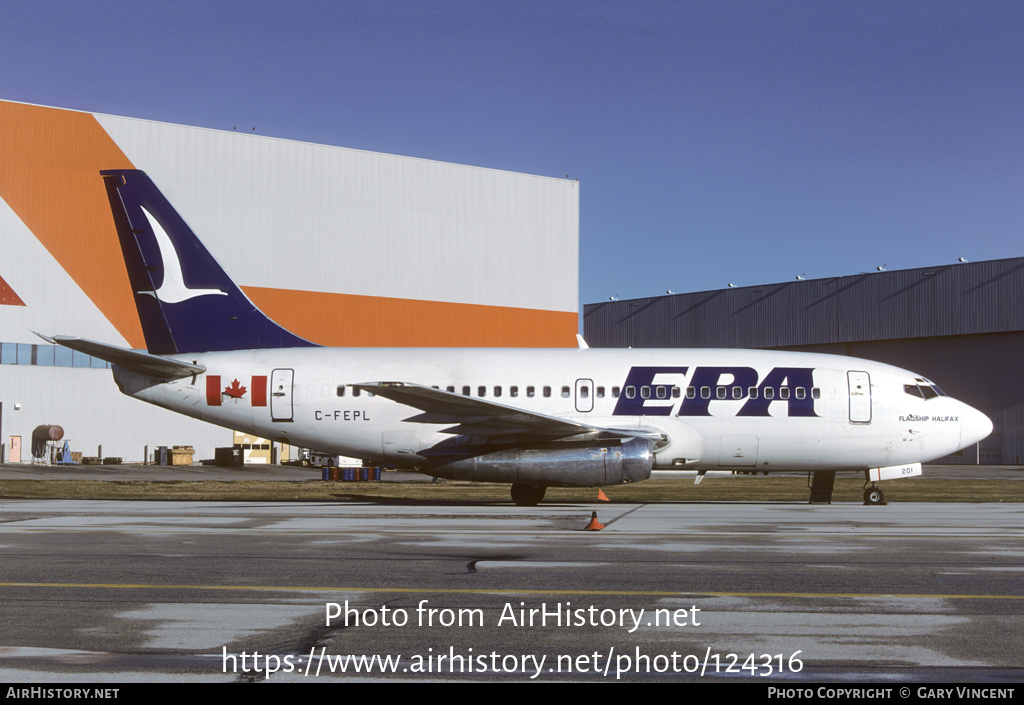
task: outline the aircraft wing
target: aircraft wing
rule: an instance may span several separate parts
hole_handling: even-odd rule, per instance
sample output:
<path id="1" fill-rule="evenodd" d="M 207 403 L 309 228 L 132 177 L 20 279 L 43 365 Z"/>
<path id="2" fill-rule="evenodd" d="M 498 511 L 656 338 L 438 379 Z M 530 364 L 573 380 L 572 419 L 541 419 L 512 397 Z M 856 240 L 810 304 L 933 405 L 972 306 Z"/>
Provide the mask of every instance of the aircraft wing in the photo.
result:
<path id="1" fill-rule="evenodd" d="M 526 436 L 555 440 L 573 437 L 588 438 L 648 438 L 655 441 L 662 440 L 663 433 L 650 429 L 620 429 L 604 428 L 537 413 L 483 399 L 466 396 L 416 384 L 400 382 L 374 382 L 351 385 L 354 387 L 420 410 L 422 414 L 411 417 L 405 421 L 435 424 L 454 424 L 442 432 L 457 435 L 488 436 Z"/>
<path id="2" fill-rule="evenodd" d="M 39 335 L 48 341 L 95 357 L 135 372 L 163 379 L 176 379 L 203 373 L 207 369 L 203 366 L 150 354 L 146 352 L 138 351 L 80 338 L 65 336 L 54 336 L 50 338 Z"/>

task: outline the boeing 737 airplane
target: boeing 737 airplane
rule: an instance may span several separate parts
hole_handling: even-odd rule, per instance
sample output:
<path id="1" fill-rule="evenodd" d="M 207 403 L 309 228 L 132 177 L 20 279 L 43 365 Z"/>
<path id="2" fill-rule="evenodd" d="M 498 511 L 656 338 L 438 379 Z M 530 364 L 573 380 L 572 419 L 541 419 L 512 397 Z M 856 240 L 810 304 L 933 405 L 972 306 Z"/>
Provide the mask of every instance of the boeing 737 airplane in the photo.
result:
<path id="1" fill-rule="evenodd" d="M 935 384 L 912 372 L 876 362 L 825 354 L 725 349 L 622 350 L 618 349 L 353 349 L 322 348 L 289 332 L 260 312 L 239 289 L 144 172 L 133 170 L 102 171 L 148 351 L 142 352 L 73 337 L 54 337 L 57 343 L 113 363 L 113 376 L 123 394 L 208 422 L 285 443 L 421 471 L 442 478 L 511 484 L 513 502 L 531 506 L 541 501 L 548 486 L 597 487 L 645 480 L 657 469 L 709 470 L 855 472 L 865 476 L 865 502 L 882 502 L 879 480 L 921 475 L 921 463 L 952 453 L 984 439 L 993 428 L 986 415 L 943 393 Z"/>

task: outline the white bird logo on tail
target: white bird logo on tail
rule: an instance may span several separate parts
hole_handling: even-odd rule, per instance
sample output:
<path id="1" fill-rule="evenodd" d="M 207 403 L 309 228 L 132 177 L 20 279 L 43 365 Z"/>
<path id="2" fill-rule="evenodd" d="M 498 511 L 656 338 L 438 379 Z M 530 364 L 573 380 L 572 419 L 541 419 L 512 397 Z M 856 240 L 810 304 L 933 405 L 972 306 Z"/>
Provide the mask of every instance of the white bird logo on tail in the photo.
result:
<path id="1" fill-rule="evenodd" d="M 164 274 L 162 284 L 154 291 L 141 291 L 137 293 L 150 295 L 162 302 L 172 304 L 183 302 L 203 295 L 227 295 L 227 292 L 217 289 L 193 289 L 186 286 L 183 279 L 182 267 L 173 243 L 157 220 L 143 207 L 142 210 L 150 224 L 162 258 Z"/>

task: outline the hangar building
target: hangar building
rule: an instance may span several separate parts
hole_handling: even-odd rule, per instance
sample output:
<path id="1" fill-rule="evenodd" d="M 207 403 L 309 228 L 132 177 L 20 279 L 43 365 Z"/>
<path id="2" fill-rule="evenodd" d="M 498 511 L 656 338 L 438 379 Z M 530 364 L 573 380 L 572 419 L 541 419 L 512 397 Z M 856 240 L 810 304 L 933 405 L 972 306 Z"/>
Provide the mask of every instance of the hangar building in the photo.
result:
<path id="1" fill-rule="evenodd" d="M 1019 361 L 1024 350 L 1024 310 L 1018 305 L 1024 295 L 1024 257 L 847 276 L 589 304 L 584 307 L 584 336 L 591 347 L 685 348 L 757 348 L 832 353 L 880 361 L 922 374 L 938 384 L 944 391 L 986 413 L 994 421 L 994 433 L 975 448 L 943 460 L 955 463 L 1020 464 L 1024 454 L 1024 375 L 1019 374 Z"/>
<path id="2" fill-rule="evenodd" d="M 331 346 L 503 346 L 574 347 L 578 321 L 578 183 L 574 181 L 121 117 L 0 101 L 0 436 L 9 461 L 15 449 L 26 463 L 32 429 L 44 424 L 62 425 L 74 451 L 141 461 L 145 446 L 193 445 L 199 457 L 212 457 L 214 447 L 232 445 L 231 432 L 120 396 L 105 363 L 45 342 L 32 333 L 72 335 L 135 348 L 145 348 L 100 170 L 132 167 L 145 170 L 251 300 L 281 325 L 314 342 Z"/>

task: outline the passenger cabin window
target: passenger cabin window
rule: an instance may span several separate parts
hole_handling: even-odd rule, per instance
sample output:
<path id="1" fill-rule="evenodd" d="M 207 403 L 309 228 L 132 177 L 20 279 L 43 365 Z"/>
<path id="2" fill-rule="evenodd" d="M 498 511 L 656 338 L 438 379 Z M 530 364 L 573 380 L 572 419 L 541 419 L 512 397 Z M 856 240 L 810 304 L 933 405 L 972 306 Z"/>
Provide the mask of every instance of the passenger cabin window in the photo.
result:
<path id="1" fill-rule="evenodd" d="M 596 394 L 597 398 L 604 398 L 605 396 L 605 388 L 602 386 L 598 386 L 596 389 Z"/>
<path id="2" fill-rule="evenodd" d="M 494 389 L 494 396 L 497 397 L 501 397 L 502 395 L 502 387 L 500 386 L 495 386 Z"/>
<path id="3" fill-rule="evenodd" d="M 702 399 L 711 399 L 711 390 L 709 386 L 702 386 L 700 390 L 700 394 Z"/>
<path id="4" fill-rule="evenodd" d="M 763 399 L 773 399 L 774 395 L 774 389 L 771 387 L 766 387 L 763 391 Z"/>
<path id="5" fill-rule="evenodd" d="M 694 399 L 696 396 L 696 390 L 693 386 L 688 386 L 686 390 L 686 399 Z"/>
<path id="6" fill-rule="evenodd" d="M 795 397 L 798 399 L 806 399 L 806 392 L 805 388 L 801 387 L 797 387 L 795 390 Z"/>
<path id="7" fill-rule="evenodd" d="M 748 387 L 748 397 L 751 399 L 758 399 L 758 393 L 757 387 Z"/>
<path id="8" fill-rule="evenodd" d="M 345 385 L 338 385 L 337 388 L 336 393 L 338 397 L 344 397 L 345 395 Z"/>
<path id="9" fill-rule="evenodd" d="M 581 386 L 579 391 L 580 393 L 580 397 L 583 399 L 589 398 L 589 388 L 586 386 Z"/>
<path id="10" fill-rule="evenodd" d="M 620 395 L 620 388 L 616 386 L 612 386 L 612 397 L 617 399 Z"/>
<path id="11" fill-rule="evenodd" d="M 743 396 L 743 392 L 742 387 L 736 386 L 732 388 L 732 395 L 733 399 L 741 399 Z"/>
<path id="12" fill-rule="evenodd" d="M 679 386 L 673 386 L 672 389 L 672 397 L 676 399 L 680 398 L 681 394 L 681 390 Z"/>
<path id="13" fill-rule="evenodd" d="M 651 396 L 651 388 L 648 386 L 642 386 L 640 392 L 641 390 L 641 397 L 644 399 L 649 399 Z"/>
<path id="14" fill-rule="evenodd" d="M 455 391 L 455 387 L 450 385 L 446 387 L 446 391 L 450 393 L 454 393 Z"/>
<path id="15" fill-rule="evenodd" d="M 727 395 L 727 389 L 721 386 L 716 388 L 716 395 L 717 399 L 725 399 Z"/>
<path id="16" fill-rule="evenodd" d="M 543 397 L 548 398 L 552 397 L 551 396 L 551 387 L 549 386 L 544 386 L 543 389 Z"/>
<path id="17" fill-rule="evenodd" d="M 626 386 L 625 389 L 625 395 L 627 399 L 631 399 L 635 398 L 636 394 L 636 390 L 634 386 Z"/>
<path id="18" fill-rule="evenodd" d="M 359 397 L 361 393 L 360 389 L 354 387 L 352 391 L 352 396 L 355 397 Z"/>
<path id="19" fill-rule="evenodd" d="M 526 390 L 526 395 L 531 398 L 535 396 L 535 390 L 534 386 L 528 386 Z"/>
<path id="20" fill-rule="evenodd" d="M 518 397 L 519 391 L 519 390 L 518 386 L 510 386 L 509 392 L 511 397 Z"/>
<path id="21" fill-rule="evenodd" d="M 787 387 L 782 387 L 779 391 L 779 399 L 785 400 L 789 399 L 790 395 L 790 389 Z"/>
<path id="22" fill-rule="evenodd" d="M 483 385 L 479 385 L 478 388 L 478 396 L 482 398 L 486 396 L 486 387 Z"/>
<path id="23" fill-rule="evenodd" d="M 820 399 L 821 397 L 821 392 L 820 388 L 814 387 L 813 387 L 811 391 L 812 398 L 815 399 Z"/>
<path id="24" fill-rule="evenodd" d="M 571 394 L 570 389 L 570 387 L 566 386 L 562 386 L 561 391 L 561 396 L 564 398 L 569 398 Z"/>
<path id="25" fill-rule="evenodd" d="M 471 387 L 465 384 L 462 388 L 462 394 L 465 396 L 470 396 L 471 394 Z"/>

